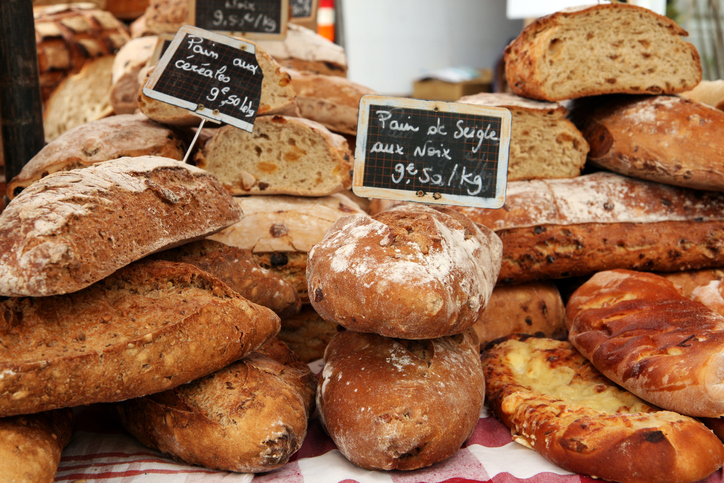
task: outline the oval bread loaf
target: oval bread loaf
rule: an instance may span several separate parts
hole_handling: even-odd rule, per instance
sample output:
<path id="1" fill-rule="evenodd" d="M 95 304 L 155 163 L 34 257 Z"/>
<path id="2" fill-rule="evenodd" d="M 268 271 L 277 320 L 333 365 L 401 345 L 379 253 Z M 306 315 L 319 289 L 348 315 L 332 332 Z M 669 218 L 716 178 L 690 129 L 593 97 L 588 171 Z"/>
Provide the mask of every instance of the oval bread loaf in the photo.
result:
<path id="1" fill-rule="evenodd" d="M 425 467 L 444 460 L 456 453 L 473 432 L 483 406 L 485 386 L 476 336 L 471 332 L 446 337 L 416 341 L 391 339 L 375 334 L 344 331 L 336 335 L 327 346 L 321 380 L 317 393 L 317 402 L 322 423 L 342 454 L 354 464 L 363 468 L 386 470 L 410 470 Z"/>

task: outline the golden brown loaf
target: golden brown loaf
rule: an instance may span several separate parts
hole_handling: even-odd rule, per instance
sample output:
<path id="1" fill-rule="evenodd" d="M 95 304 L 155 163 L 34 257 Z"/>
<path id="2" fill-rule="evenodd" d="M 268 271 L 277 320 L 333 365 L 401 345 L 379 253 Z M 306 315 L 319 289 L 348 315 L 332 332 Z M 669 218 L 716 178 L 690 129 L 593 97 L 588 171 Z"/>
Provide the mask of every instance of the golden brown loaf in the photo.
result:
<path id="1" fill-rule="evenodd" d="M 150 120 L 143 115 L 118 115 L 86 123 L 68 131 L 49 143 L 24 165 L 19 174 L 8 183 L 7 196 L 11 200 L 32 183 L 54 172 L 83 168 L 99 162 L 125 157 L 135 157 L 147 155 L 182 160 L 186 151 L 186 145 L 181 136 L 177 131 Z"/>
<path id="2" fill-rule="evenodd" d="M 724 270 L 716 268 L 711 269 L 695 270 L 691 271 L 664 273 L 657 274 L 665 278 L 681 289 L 686 296 L 691 297 L 694 290 L 700 286 L 706 285 L 713 281 L 724 279 Z"/>
<path id="3" fill-rule="evenodd" d="M 199 378 L 228 365 L 259 347 L 277 333 L 280 327 L 279 318 L 270 310 L 247 301 L 216 278 L 189 264 L 160 261 L 140 261 L 121 269 L 86 289 L 70 294 L 45 297 L 16 297 L 3 300 L 0 310 L 0 375 L 0 417 L 101 402 L 112 402 L 166 390 Z"/>
<path id="4" fill-rule="evenodd" d="M 284 465 L 301 446 L 306 434 L 308 419 L 314 406 L 316 379 L 306 364 L 302 362 L 280 341 L 274 339 L 258 350 L 212 374 L 168 391 L 125 401 L 118 406 L 122 421 L 127 430 L 144 444 L 168 454 L 181 461 L 220 470 L 257 473 L 269 471 Z"/>
<path id="5" fill-rule="evenodd" d="M 514 440 L 537 451 L 545 458 L 563 468 L 573 472 L 622 483 L 646 483 L 657 481 L 676 483 L 689 483 L 705 478 L 724 464 L 724 446 L 700 421 L 669 411 L 661 411 L 618 387 L 604 377 L 567 342 L 544 339 L 529 338 L 524 340 L 511 339 L 493 347 L 482 355 L 486 384 L 486 398 L 498 418 L 511 430 Z"/>
<path id="6" fill-rule="evenodd" d="M 379 335 L 345 331 L 334 336 L 325 353 L 324 366 L 317 393 L 317 402 L 322 423 L 342 454 L 354 464 L 363 468 L 386 470 L 411 470 L 432 465 L 455 454 L 472 433 L 477 423 L 484 402 L 485 384 L 475 334 L 468 332 L 454 336 L 415 341 L 390 339 Z"/>
<path id="7" fill-rule="evenodd" d="M 690 90 L 699 83 L 702 77 L 702 69 L 699 55 L 695 47 L 681 38 L 689 34 L 672 20 L 643 7 L 620 3 L 606 3 L 576 8 L 566 9 L 536 20 L 527 26 L 515 40 L 507 46 L 504 57 L 507 82 L 515 94 L 533 99 L 556 101 L 609 93 L 648 94 L 671 94 Z"/>
<path id="8" fill-rule="evenodd" d="M 502 246 L 497 236 L 485 227 L 478 227 L 466 217 L 446 208 L 434 209 L 421 204 L 407 203 L 382 212 L 372 217 L 365 215 L 352 215 L 340 218 L 328 231 L 324 239 L 309 252 L 307 274 L 310 302 L 321 316 L 353 330 L 409 339 L 424 339 L 459 333 L 471 328 L 487 305 L 498 275 Z"/>
<path id="9" fill-rule="evenodd" d="M 149 156 L 106 161 L 80 170 L 55 172 L 35 182 L 12 201 L 0 216 L 0 239 L 5 240 L 0 255 L 0 296 L 42 296 L 72 292 L 83 288 L 109 275 L 120 268 L 151 253 L 209 235 L 239 220 L 242 215 L 233 200 L 213 176 L 202 170 L 175 160 Z"/>
<path id="10" fill-rule="evenodd" d="M 616 383 L 645 400 L 660 407 L 692 416 L 717 417 L 724 415 L 724 392 L 720 375 L 724 369 L 724 354 L 721 349 L 724 342 L 724 317 L 700 302 L 688 298 L 674 284 L 655 274 L 623 270 L 612 270 L 596 274 L 573 293 L 566 306 L 566 321 L 569 331 L 569 341 L 601 372 Z"/>

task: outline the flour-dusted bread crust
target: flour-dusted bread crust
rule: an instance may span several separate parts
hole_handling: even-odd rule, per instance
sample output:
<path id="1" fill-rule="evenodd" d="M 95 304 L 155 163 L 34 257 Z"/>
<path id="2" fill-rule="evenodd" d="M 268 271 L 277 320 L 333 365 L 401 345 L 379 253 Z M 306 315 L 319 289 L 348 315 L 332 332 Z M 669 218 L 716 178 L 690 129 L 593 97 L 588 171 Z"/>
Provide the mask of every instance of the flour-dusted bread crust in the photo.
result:
<path id="1" fill-rule="evenodd" d="M 173 129 L 150 120 L 143 115 L 118 115 L 84 124 L 68 131 L 49 143 L 24 165 L 20 173 L 11 179 L 7 188 L 7 196 L 11 200 L 32 183 L 54 172 L 83 168 L 100 162 L 123 157 L 156 156 L 182 161 L 187 148 L 181 134 Z"/>
<path id="2" fill-rule="evenodd" d="M 511 339 L 495 346 L 482 355 L 486 383 L 486 398 L 498 418 L 511 430 L 514 440 L 537 451 L 554 464 L 573 472 L 622 483 L 646 483 L 654 481 L 689 483 L 701 480 L 720 468 L 724 462 L 724 446 L 700 421 L 669 411 L 661 411 L 620 388 L 604 377 L 566 341 L 530 338 L 523 340 Z"/>
<path id="3" fill-rule="evenodd" d="M 249 302 L 216 278 L 189 264 L 160 261 L 139 261 L 120 270 L 86 289 L 70 294 L 46 297 L 14 297 L 2 301 L 0 311 L 0 375 L 0 417 L 102 402 L 113 402 L 166 390 L 199 378 L 228 365 L 260 346 L 276 334 L 280 327 L 279 317 L 267 308 Z"/>
<path id="4" fill-rule="evenodd" d="M 0 239 L 4 240 L 0 255 L 0 296 L 40 296 L 60 294 L 79 290 L 109 275 L 118 269 L 153 252 L 207 236 L 236 222 L 242 216 L 232 198 L 213 176 L 202 170 L 172 159 L 149 156 L 106 161 L 81 170 L 56 172 L 32 184 L 10 203 L 0 216 Z"/>
<path id="5" fill-rule="evenodd" d="M 724 157 L 724 112 L 706 105 L 674 95 L 642 96 L 621 95 L 617 96 L 600 96 L 574 101 L 571 116 L 591 146 L 587 160 L 594 165 L 628 176 L 668 184 L 702 190 L 724 191 L 724 169 L 720 160 Z"/>
<path id="6" fill-rule="evenodd" d="M 608 3 L 559 11 L 531 22 L 505 50 L 504 59 L 507 82 L 515 94 L 533 99 L 556 101 L 609 93 L 648 94 L 672 94 L 690 90 L 700 82 L 702 73 L 700 57 L 695 47 L 681 38 L 689 34 L 673 21 L 646 8 L 622 3 Z"/>
<path id="7" fill-rule="evenodd" d="M 151 256 L 151 258 L 191 264 L 209 273 L 218 278 L 243 297 L 252 302 L 269 308 L 282 318 L 297 314 L 301 307 L 301 300 L 294 286 L 273 272 L 262 268 L 254 261 L 251 251 L 228 245 L 208 239 L 204 239 L 159 252 Z"/>
<path id="8" fill-rule="evenodd" d="M 367 469 L 392 470 L 411 470 L 432 465 L 453 456 L 471 435 L 477 423 L 484 401 L 485 383 L 475 336 L 470 332 L 447 337 L 415 341 L 390 339 L 379 335 L 345 331 L 336 335 L 326 348 L 322 376 L 317 393 L 317 403 L 322 423 L 342 454 L 354 464 Z"/>
<path id="9" fill-rule="evenodd" d="M 498 275 L 502 246 L 497 236 L 490 230 L 477 226 L 464 216 L 444 208 L 437 209 L 411 203 L 398 206 L 374 216 L 352 215 L 341 218 L 329 229 L 324 239 L 309 252 L 307 275 L 310 301 L 321 316 L 353 330 L 409 339 L 426 339 L 464 332 L 472 326 L 486 307 Z"/>
<path id="10" fill-rule="evenodd" d="M 73 412 L 69 409 L 59 409 L 52 411 L 12 417 L 0 418 L 0 473 L 4 482 L 23 483 L 52 483 L 55 479 L 62 451 L 70 440 L 73 428 Z"/>
<path id="11" fill-rule="evenodd" d="M 307 431 L 307 423 L 314 406 L 316 379 L 306 364 L 301 361 L 280 341 L 274 339 L 258 350 L 210 375 L 168 391 L 125 401 L 118 406 L 122 421 L 127 430 L 144 444 L 168 454 L 178 460 L 218 470 L 254 473 L 270 471 L 284 465 L 301 446 Z"/>
<path id="12" fill-rule="evenodd" d="M 348 64 L 344 48 L 312 30 L 290 22 L 288 26 L 286 38 L 279 40 L 258 40 L 257 43 L 275 59 L 282 66 L 299 71 L 317 74 L 346 77 Z"/>
<path id="13" fill-rule="evenodd" d="M 579 176 L 585 164 L 589 148 L 588 143 L 576 126 L 566 118 L 567 109 L 558 103 L 536 101 L 505 93 L 481 93 L 463 97 L 456 102 L 476 105 L 508 108 L 513 118 L 508 163 L 508 181 L 515 181 L 546 178 L 570 178 Z"/>
<path id="14" fill-rule="evenodd" d="M 256 119 L 252 134 L 229 125 L 219 128 L 194 158 L 198 166 L 216 175 L 224 186 L 234 195 L 265 195 L 280 194 L 317 197 L 327 196 L 350 188 L 352 154 L 344 137 L 330 131 L 319 123 L 303 118 L 284 116 L 264 116 Z"/>
<path id="15" fill-rule="evenodd" d="M 591 275 L 599 271 L 620 268 L 637 270 L 671 272 L 724 266 L 724 194 L 709 191 L 703 192 L 645 181 L 605 172 L 599 172 L 570 179 L 508 182 L 505 205 L 499 210 L 463 207 L 451 207 L 465 214 L 474 221 L 492 229 L 503 240 L 503 257 L 499 282 L 508 284 L 528 281 Z"/>
<path id="16" fill-rule="evenodd" d="M 724 367 L 724 354 L 721 349 L 724 342 L 724 317 L 701 302 L 688 298 L 674 284 L 655 274 L 625 270 L 612 270 L 598 273 L 576 290 L 568 301 L 566 312 L 566 323 L 569 329 L 569 340 L 596 368 L 613 381 L 645 400 L 660 407 L 693 416 L 716 417 L 724 415 L 724 388 L 721 377 Z"/>

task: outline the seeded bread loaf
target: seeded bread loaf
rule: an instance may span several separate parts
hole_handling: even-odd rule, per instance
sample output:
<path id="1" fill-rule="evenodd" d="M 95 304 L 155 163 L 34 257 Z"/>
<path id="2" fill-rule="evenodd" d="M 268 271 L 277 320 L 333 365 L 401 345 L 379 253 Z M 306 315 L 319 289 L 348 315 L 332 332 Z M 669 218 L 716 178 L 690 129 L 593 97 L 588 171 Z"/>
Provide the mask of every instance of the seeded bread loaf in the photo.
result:
<path id="1" fill-rule="evenodd" d="M 11 200 L 31 184 L 54 172 L 83 168 L 100 162 L 123 157 L 135 157 L 147 155 L 182 160 L 186 151 L 186 145 L 179 132 L 155 122 L 141 115 L 119 115 L 83 124 L 66 132 L 48 144 L 24 165 L 19 174 L 8 183 L 7 196 Z"/>
<path id="2" fill-rule="evenodd" d="M 257 117 L 252 134 L 229 125 L 219 128 L 194 157 L 196 165 L 217 176 L 223 185 L 234 195 L 260 194 L 264 195 L 281 194 L 317 197 L 330 195 L 351 187 L 351 167 L 352 155 L 344 138 L 331 132 L 321 124 L 302 118 L 283 116 L 264 116 Z"/>
<path id="3" fill-rule="evenodd" d="M 593 165 L 628 176 L 679 186 L 702 190 L 724 191 L 724 170 L 720 161 L 724 156 L 724 112 L 706 105 L 674 95 L 642 96 L 621 95 L 617 96 L 600 96 L 578 100 L 572 104 L 571 117 L 583 134 L 591 147 L 587 160 Z"/>
<path id="4" fill-rule="evenodd" d="M 695 47 L 681 38 L 689 34 L 672 20 L 643 7 L 621 3 L 606 3 L 563 10 L 536 20 L 524 28 L 520 35 L 505 49 L 504 59 L 507 82 L 514 93 L 527 98 L 554 101 L 611 93 L 644 94 L 672 94 L 690 90 L 698 84 L 702 77 L 702 69 L 699 55 Z"/>
<path id="5" fill-rule="evenodd" d="M 216 278 L 189 264 L 160 261 L 140 261 L 123 268 L 84 290 L 69 294 L 46 297 L 12 297 L 0 303 L 0 335 L 4 343 L 0 347 L 0 417 L 101 402 L 113 402 L 166 390 L 199 378 L 228 365 L 256 349 L 276 334 L 280 326 L 279 318 L 270 310 L 247 301 Z"/>
<path id="6" fill-rule="evenodd" d="M 547 178 L 570 178 L 579 176 L 585 164 L 589 146 L 582 134 L 570 120 L 566 119 L 567 111 L 561 104 L 529 100 L 512 94 L 498 93 L 481 93 L 463 97 L 456 101 L 468 104 L 508 108 L 513 118 L 508 163 L 508 181 L 514 181 Z"/>
<path id="7" fill-rule="evenodd" d="M 347 329 L 409 339 L 425 339 L 461 333 L 472 327 L 485 309 L 498 276 L 502 246 L 498 237 L 485 227 L 478 227 L 463 215 L 445 208 L 434 209 L 421 204 L 408 203 L 391 208 L 372 217 L 359 214 L 340 218 L 327 232 L 324 239 L 309 251 L 307 273 L 310 301 L 322 318 L 339 323 Z"/>
<path id="8" fill-rule="evenodd" d="M 118 269 L 153 252 L 207 236 L 238 221 L 242 215 L 233 200 L 213 176 L 202 170 L 175 160 L 149 156 L 106 161 L 80 170 L 56 172 L 32 184 L 10 203 L 0 216 L 0 239 L 4 240 L 0 255 L 0 296 L 40 296 L 60 294 L 79 290 L 109 275 Z"/>
<path id="9" fill-rule="evenodd" d="M 316 379 L 306 364 L 302 362 L 280 341 L 273 339 L 258 350 L 214 373 L 173 389 L 141 398 L 128 400 L 118 405 L 122 421 L 127 430 L 146 445 L 159 450 L 187 463 L 219 470 L 254 473 L 270 471 L 284 465 L 301 446 L 307 431 L 307 422 L 314 406 Z"/>

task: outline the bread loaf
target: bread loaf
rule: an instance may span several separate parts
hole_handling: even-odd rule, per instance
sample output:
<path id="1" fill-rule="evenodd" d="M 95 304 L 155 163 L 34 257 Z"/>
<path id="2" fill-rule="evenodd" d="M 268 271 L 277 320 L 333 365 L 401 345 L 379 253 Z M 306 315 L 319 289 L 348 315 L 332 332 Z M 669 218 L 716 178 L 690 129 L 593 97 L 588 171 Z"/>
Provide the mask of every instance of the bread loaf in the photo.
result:
<path id="1" fill-rule="evenodd" d="M 689 34 L 672 20 L 643 7 L 621 3 L 606 3 L 563 10 L 536 20 L 527 26 L 513 42 L 506 47 L 504 57 L 507 82 L 514 93 L 527 98 L 554 101 L 611 93 L 644 94 L 672 94 L 690 90 L 699 83 L 702 77 L 702 69 L 699 55 L 695 47 L 681 38 Z"/>
<path id="2" fill-rule="evenodd" d="M 681 93 L 681 96 L 710 106 L 720 110 L 724 110 L 724 79 L 719 79 L 717 80 L 703 80 L 692 89 Z"/>
<path id="3" fill-rule="evenodd" d="M 279 331 L 280 319 L 269 309 L 250 303 L 214 277 L 191 265 L 161 261 L 138 261 L 83 290 L 70 294 L 45 297 L 17 297 L 5 299 L 0 305 L 0 375 L 0 417 L 101 402 L 113 402 L 166 390 L 199 378 L 228 365 L 259 347 Z"/>
<path id="4" fill-rule="evenodd" d="M 512 113 L 512 123 L 508 164 L 508 181 L 514 181 L 547 178 L 570 178 L 579 176 L 584 165 L 589 148 L 587 141 L 573 123 L 566 118 L 567 109 L 558 103 L 540 102 L 505 93 L 481 93 L 463 97 L 456 102 L 477 105 L 507 108 Z"/>
<path id="5" fill-rule="evenodd" d="M 118 52 L 115 57 L 112 69 L 110 96 L 110 102 L 115 114 L 133 114 L 138 108 L 138 99 L 141 83 L 139 78 L 141 70 L 145 68 L 155 52 L 158 41 L 158 36 L 147 36 L 129 40 Z"/>
<path id="6" fill-rule="evenodd" d="M 11 200 L 32 183 L 54 172 L 83 168 L 100 162 L 123 157 L 135 157 L 147 155 L 182 160 L 186 151 L 186 145 L 179 132 L 155 122 L 141 115 L 119 115 L 83 124 L 66 132 L 48 144 L 24 165 L 21 171 L 8 183 L 7 196 Z"/>
<path id="7" fill-rule="evenodd" d="M 0 472 L 4 481 L 22 483 L 52 483 L 55 479 L 63 448 L 67 445 L 71 437 L 73 426 L 73 412 L 67 408 L 52 411 L 12 417 L 0 418 Z"/>
<path id="8" fill-rule="evenodd" d="M 301 362 L 281 341 L 272 340 L 258 350 L 210 375 L 167 391 L 122 402 L 118 406 L 122 421 L 127 430 L 144 444 L 185 462 L 219 470 L 256 473 L 269 471 L 284 465 L 301 446 L 307 432 L 307 421 L 314 406 L 316 379 L 305 363 Z"/>
<path id="9" fill-rule="evenodd" d="M 617 96 L 600 96 L 575 101 L 571 117 L 584 135 L 591 148 L 587 158 L 593 165 L 625 175 L 652 181 L 703 190 L 724 191 L 724 172 L 720 161 L 724 156 L 724 112 L 703 104 L 674 95 L 644 96 L 621 95 Z"/>
<path id="10" fill-rule="evenodd" d="M 508 182 L 504 207 L 497 210 L 463 207 L 453 207 L 473 220 L 492 229 L 503 241 L 503 256 L 499 282 L 508 284 L 528 281 L 583 276 L 615 268 L 668 272 L 724 266 L 724 195 L 713 192 L 702 192 L 634 179 L 611 173 L 599 172 L 570 179 Z"/>
<path id="11" fill-rule="evenodd" d="M 317 393 L 317 402 L 322 423 L 342 454 L 354 464 L 367 469 L 390 470 L 410 470 L 426 467 L 446 459 L 455 454 L 473 432 L 484 402 L 485 384 L 475 336 L 470 332 L 447 337 L 415 341 L 390 339 L 374 334 L 345 331 L 334 336 L 325 353 L 324 367 Z"/>
<path id="12" fill-rule="evenodd" d="M 146 29 L 146 34 L 155 35 L 163 33 L 168 33 L 175 34 L 188 20 L 188 0 L 149 0 L 145 11 L 141 17 Z"/>
<path id="13" fill-rule="evenodd" d="M 344 138 L 331 132 L 322 125 L 307 119 L 284 116 L 263 116 L 256 119 L 253 132 L 249 133 L 232 126 L 225 126 L 219 129 L 195 156 L 195 163 L 200 167 L 214 174 L 233 195 L 260 194 L 282 194 L 319 197 L 331 195 L 351 186 L 351 169 L 352 155 Z"/>
<path id="14" fill-rule="evenodd" d="M 252 252 L 253 259 L 261 267 L 274 273 L 292 285 L 296 290 L 303 304 L 309 304 L 309 298 L 306 271 L 308 260 L 308 253 L 300 251 L 277 251 L 273 252 Z"/>
<path id="15" fill-rule="evenodd" d="M 344 329 L 335 322 L 324 320 L 314 309 L 310 304 L 305 304 L 298 314 L 282 318 L 282 326 L 277 337 L 287 345 L 303 362 L 310 363 L 323 358 L 325 349 L 333 337 L 339 332 Z"/>
<path id="16" fill-rule="evenodd" d="M 554 464 L 573 472 L 622 483 L 645 483 L 660 481 L 684 483 L 699 481 L 717 470 L 724 462 L 724 446 L 700 421 L 669 411 L 661 411 L 618 387 L 604 377 L 567 342 L 544 339 L 529 338 L 522 341 L 511 339 L 493 347 L 482 355 L 486 384 L 486 398 L 497 416 L 511 431 L 516 442 L 534 449 Z"/>
<path id="17" fill-rule="evenodd" d="M 691 297 L 695 289 L 703 285 L 707 285 L 713 281 L 724 279 L 724 270 L 715 268 L 713 269 L 708 269 L 671 273 L 657 273 L 661 276 L 675 284 L 686 296 Z"/>
<path id="18" fill-rule="evenodd" d="M 566 308 L 566 323 L 569 330 L 569 341 L 601 372 L 616 383 L 645 400 L 657 406 L 691 416 L 718 417 L 724 415 L 724 392 L 720 375 L 724 369 L 724 356 L 721 349 L 724 342 L 724 317 L 700 302 L 688 298 L 672 283 L 655 274 L 623 270 L 599 272 L 572 294 Z"/>
<path id="19" fill-rule="evenodd" d="M 12 201 L 0 216 L 0 239 L 5 240 L 0 253 L 0 296 L 42 296 L 66 293 L 79 290 L 109 275 L 118 269 L 153 252 L 207 236 L 239 220 L 242 215 L 233 200 L 215 178 L 202 170 L 168 158 L 144 156 L 112 160 L 79 170 L 55 172 L 35 182 Z"/>
<path id="20" fill-rule="evenodd" d="M 281 65 L 298 71 L 326 75 L 346 77 L 348 65 L 344 48 L 312 30 L 293 23 L 288 24 L 286 37 L 281 40 L 259 40 L 257 44 L 266 51 Z"/>
<path id="21" fill-rule="evenodd" d="M 328 230 L 324 239 L 309 252 L 307 275 L 310 302 L 321 316 L 352 330 L 408 339 L 425 339 L 460 333 L 472 327 L 487 305 L 499 270 L 502 245 L 497 236 L 485 227 L 478 228 L 466 217 L 445 208 L 435 209 L 419 204 L 409 203 L 392 208 L 372 217 L 365 215 L 352 215 L 341 218 Z"/>

